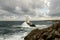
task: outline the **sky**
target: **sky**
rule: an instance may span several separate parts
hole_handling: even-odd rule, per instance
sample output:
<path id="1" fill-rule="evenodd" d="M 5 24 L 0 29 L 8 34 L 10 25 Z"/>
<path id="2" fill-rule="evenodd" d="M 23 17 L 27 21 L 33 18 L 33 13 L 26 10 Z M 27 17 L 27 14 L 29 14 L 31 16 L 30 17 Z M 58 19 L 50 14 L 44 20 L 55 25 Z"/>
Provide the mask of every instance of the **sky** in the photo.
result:
<path id="1" fill-rule="evenodd" d="M 8 21 L 12 21 L 11 20 L 15 21 L 20 20 L 25 20 L 25 16 L 27 15 L 31 17 L 31 20 L 43 20 L 54 19 L 54 20 L 58 19 L 59 21 L 60 17 L 60 0 L 0 0 L 0 22 L 2 20 L 6 21 L 4 20 Z"/>

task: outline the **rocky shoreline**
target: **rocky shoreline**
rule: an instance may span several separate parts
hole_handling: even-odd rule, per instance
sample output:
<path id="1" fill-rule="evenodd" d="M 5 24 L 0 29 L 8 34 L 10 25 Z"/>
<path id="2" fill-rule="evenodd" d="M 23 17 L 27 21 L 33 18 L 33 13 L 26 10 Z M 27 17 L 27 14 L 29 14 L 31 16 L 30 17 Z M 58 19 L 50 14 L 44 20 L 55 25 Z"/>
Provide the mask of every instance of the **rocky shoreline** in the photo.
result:
<path id="1" fill-rule="evenodd" d="M 51 26 L 47 28 L 43 29 L 35 29 L 30 32 L 24 39 L 25 40 L 60 40 L 60 22 L 55 24 L 54 24 Z"/>

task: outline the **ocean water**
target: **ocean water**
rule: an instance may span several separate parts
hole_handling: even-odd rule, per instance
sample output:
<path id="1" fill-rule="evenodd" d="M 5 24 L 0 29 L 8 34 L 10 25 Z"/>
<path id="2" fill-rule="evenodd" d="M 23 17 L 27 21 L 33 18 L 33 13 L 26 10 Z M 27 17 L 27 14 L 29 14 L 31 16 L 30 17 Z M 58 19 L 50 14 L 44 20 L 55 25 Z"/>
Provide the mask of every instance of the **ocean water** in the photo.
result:
<path id="1" fill-rule="evenodd" d="M 0 21 L 0 40 L 24 40 L 24 37 L 27 35 L 33 30 L 37 28 L 41 29 L 46 28 L 50 26 L 56 22 L 46 21 L 33 21 L 31 22 L 37 26 L 35 27 L 30 27 L 30 26 L 25 23 L 27 22 L 21 21 Z"/>

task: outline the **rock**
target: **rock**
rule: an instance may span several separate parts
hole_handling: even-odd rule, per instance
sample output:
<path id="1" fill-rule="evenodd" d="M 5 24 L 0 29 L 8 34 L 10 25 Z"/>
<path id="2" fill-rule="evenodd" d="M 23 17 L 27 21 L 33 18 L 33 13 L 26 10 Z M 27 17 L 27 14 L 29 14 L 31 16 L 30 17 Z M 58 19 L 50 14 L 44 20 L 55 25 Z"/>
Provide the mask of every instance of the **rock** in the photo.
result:
<path id="1" fill-rule="evenodd" d="M 55 23 L 57 24 L 54 24 L 51 26 L 47 28 L 43 29 L 39 30 L 41 29 L 35 29 L 31 31 L 32 32 L 28 34 L 24 39 L 25 40 L 60 40 L 60 23 Z"/>
<path id="2" fill-rule="evenodd" d="M 36 27 L 36 25 L 31 23 L 26 23 L 31 27 Z"/>

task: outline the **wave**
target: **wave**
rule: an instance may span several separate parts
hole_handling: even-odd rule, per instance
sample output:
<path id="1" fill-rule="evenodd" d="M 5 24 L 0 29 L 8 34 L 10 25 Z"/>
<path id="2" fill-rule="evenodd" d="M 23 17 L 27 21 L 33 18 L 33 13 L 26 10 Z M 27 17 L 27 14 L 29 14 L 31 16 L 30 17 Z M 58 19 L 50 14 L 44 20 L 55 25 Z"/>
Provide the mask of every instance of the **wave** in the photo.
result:
<path id="1" fill-rule="evenodd" d="M 11 27 L 21 27 L 23 29 L 28 28 L 26 29 L 31 28 L 31 29 L 40 28 L 41 29 L 49 27 L 51 25 L 36 25 L 36 27 L 32 27 L 30 26 L 25 22 L 24 22 L 20 25 L 14 25 Z"/>
<path id="2" fill-rule="evenodd" d="M 36 25 L 36 27 L 31 27 L 25 22 L 20 25 L 14 25 L 11 27 L 21 27 L 19 28 L 12 28 L 11 30 L 15 31 L 15 30 L 19 31 L 13 34 L 14 35 L 9 35 L 7 34 L 1 37 L 0 35 L 0 40 L 24 40 L 24 37 L 29 33 L 36 28 L 42 29 L 48 27 L 50 25 Z M 6 27 L 6 29 L 7 29 L 7 28 Z"/>
<path id="3" fill-rule="evenodd" d="M 23 23 L 22 23 L 21 27 L 31 27 L 25 22 Z"/>

